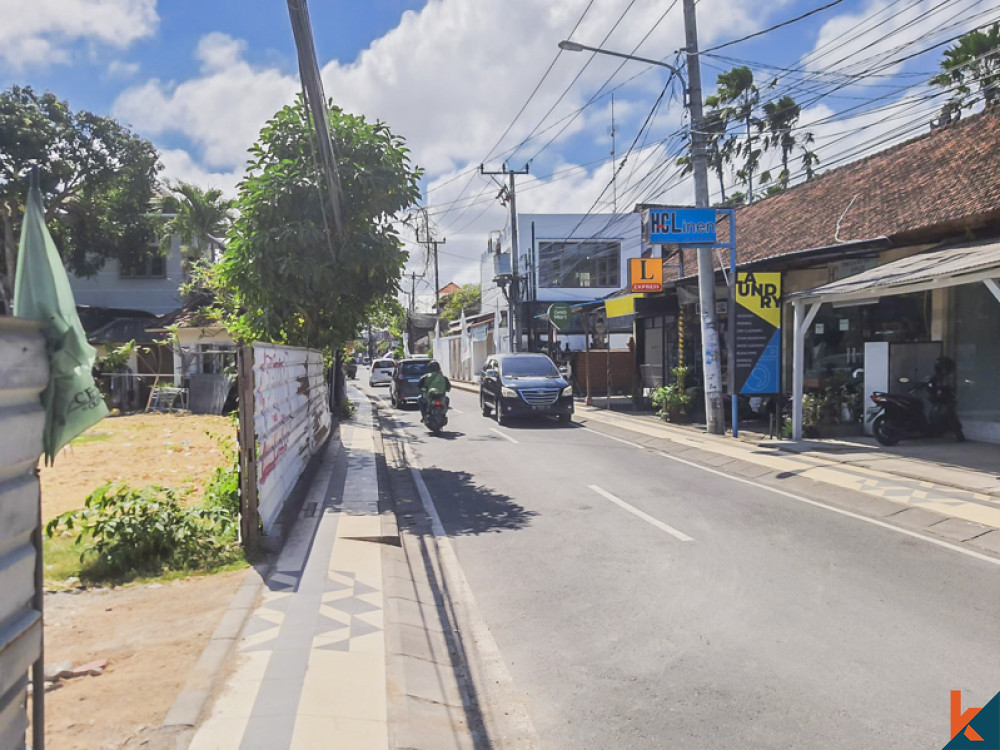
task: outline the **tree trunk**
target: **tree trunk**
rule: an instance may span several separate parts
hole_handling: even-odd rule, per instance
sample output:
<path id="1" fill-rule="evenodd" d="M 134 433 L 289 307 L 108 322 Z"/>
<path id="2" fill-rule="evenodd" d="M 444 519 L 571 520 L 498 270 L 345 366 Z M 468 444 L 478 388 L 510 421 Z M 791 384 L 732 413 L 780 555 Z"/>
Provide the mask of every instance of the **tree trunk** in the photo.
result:
<path id="1" fill-rule="evenodd" d="M 17 247 L 15 242 L 12 219 L 6 206 L 0 204 L 0 222 L 3 226 L 3 242 L 6 266 L 6 273 L 3 279 L 3 289 L 8 308 L 8 314 L 13 314 L 13 291 L 17 257 Z"/>

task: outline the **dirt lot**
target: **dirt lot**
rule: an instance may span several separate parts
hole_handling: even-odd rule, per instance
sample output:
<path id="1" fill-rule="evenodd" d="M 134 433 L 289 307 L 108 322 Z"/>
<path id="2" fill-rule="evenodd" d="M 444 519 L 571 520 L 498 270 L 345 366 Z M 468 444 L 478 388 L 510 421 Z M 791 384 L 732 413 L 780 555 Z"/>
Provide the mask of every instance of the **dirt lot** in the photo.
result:
<path id="1" fill-rule="evenodd" d="M 62 687 L 46 694 L 46 746 L 52 750 L 94 750 L 120 747 L 126 740 L 160 724 L 247 571 L 243 570 L 167 583 L 46 595 L 46 664 L 69 660 L 77 665 L 104 658 L 110 662 L 104 675 L 67 680 Z"/>
<path id="2" fill-rule="evenodd" d="M 209 432 L 235 437 L 235 429 L 228 418 L 220 416 L 157 414 L 140 414 L 106 419 L 94 426 L 57 455 L 53 466 L 42 468 L 41 477 L 43 521 L 66 511 L 82 507 L 85 499 L 95 488 L 108 481 L 117 480 L 138 486 L 154 483 L 180 490 L 191 490 L 193 500 L 200 497 L 203 484 L 222 460 L 222 453 L 216 440 L 205 434 Z"/>

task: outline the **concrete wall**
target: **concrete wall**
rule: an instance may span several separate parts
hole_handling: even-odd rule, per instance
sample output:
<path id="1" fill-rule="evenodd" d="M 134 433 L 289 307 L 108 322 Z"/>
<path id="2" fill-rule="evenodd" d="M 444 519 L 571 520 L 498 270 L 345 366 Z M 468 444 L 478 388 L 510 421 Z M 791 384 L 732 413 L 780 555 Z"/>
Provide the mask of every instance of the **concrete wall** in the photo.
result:
<path id="1" fill-rule="evenodd" d="M 120 278 L 118 260 L 109 260 L 94 277 L 84 278 L 69 274 L 70 283 L 77 304 L 112 308 L 140 310 L 156 314 L 163 314 L 178 308 L 181 303 L 180 289 L 183 279 L 179 241 L 175 238 L 166 257 L 165 278 L 147 279 Z"/>
<path id="2" fill-rule="evenodd" d="M 311 459 L 325 443 L 331 429 L 328 392 L 322 354 L 314 350 L 259 343 L 253 345 L 253 373 L 254 425 L 258 454 L 256 461 L 258 508 L 265 535 L 275 535 L 279 516 L 295 485 Z"/>
<path id="3" fill-rule="evenodd" d="M 0 318 L 0 748 L 19 749 L 25 746 L 27 673 L 30 666 L 42 654 L 42 614 L 35 600 L 37 555 L 33 535 L 39 524 L 40 487 L 35 469 L 41 452 L 45 416 L 40 404 L 40 394 L 47 384 L 49 367 L 44 339 L 37 324 L 12 318 Z"/>

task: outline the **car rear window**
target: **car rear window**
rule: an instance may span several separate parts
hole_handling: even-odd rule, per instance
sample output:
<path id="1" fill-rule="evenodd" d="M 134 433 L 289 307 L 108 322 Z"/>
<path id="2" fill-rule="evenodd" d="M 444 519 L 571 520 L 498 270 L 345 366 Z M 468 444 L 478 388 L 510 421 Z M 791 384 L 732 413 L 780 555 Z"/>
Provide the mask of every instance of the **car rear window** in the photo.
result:
<path id="1" fill-rule="evenodd" d="M 401 372 L 404 377 L 416 377 L 421 376 L 427 372 L 429 368 L 429 362 L 406 362 L 401 365 Z"/>
<path id="2" fill-rule="evenodd" d="M 395 363 L 390 360 L 381 360 L 375 362 L 373 366 L 376 369 L 387 369 L 391 370 L 395 368 Z"/>

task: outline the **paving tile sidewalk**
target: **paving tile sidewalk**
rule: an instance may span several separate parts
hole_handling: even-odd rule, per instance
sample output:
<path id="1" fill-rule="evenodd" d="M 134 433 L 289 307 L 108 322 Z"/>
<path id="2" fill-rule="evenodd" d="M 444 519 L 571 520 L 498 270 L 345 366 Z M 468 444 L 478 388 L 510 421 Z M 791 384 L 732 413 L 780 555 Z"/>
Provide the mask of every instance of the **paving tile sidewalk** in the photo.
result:
<path id="1" fill-rule="evenodd" d="M 355 419 L 341 426 L 342 442 L 331 439 L 308 491 L 299 517 L 268 577 L 262 598 L 247 621 L 235 649 L 229 674 L 192 738 L 191 750 L 315 748 L 333 747 L 363 750 L 411 747 L 472 747 L 453 726 L 439 726 L 431 741 L 398 745 L 396 722 L 411 686 L 420 680 L 435 686 L 453 703 L 461 704 L 461 694 L 453 677 L 450 685 L 437 674 L 414 675 L 399 669 L 401 638 L 415 649 L 428 648 L 423 632 L 435 627 L 430 617 L 402 631 L 397 621 L 398 591 L 408 586 L 414 591 L 422 585 L 392 561 L 399 544 L 393 521 L 380 512 L 379 462 L 372 410 L 368 400 L 353 388 L 350 396 L 358 407 Z"/>

